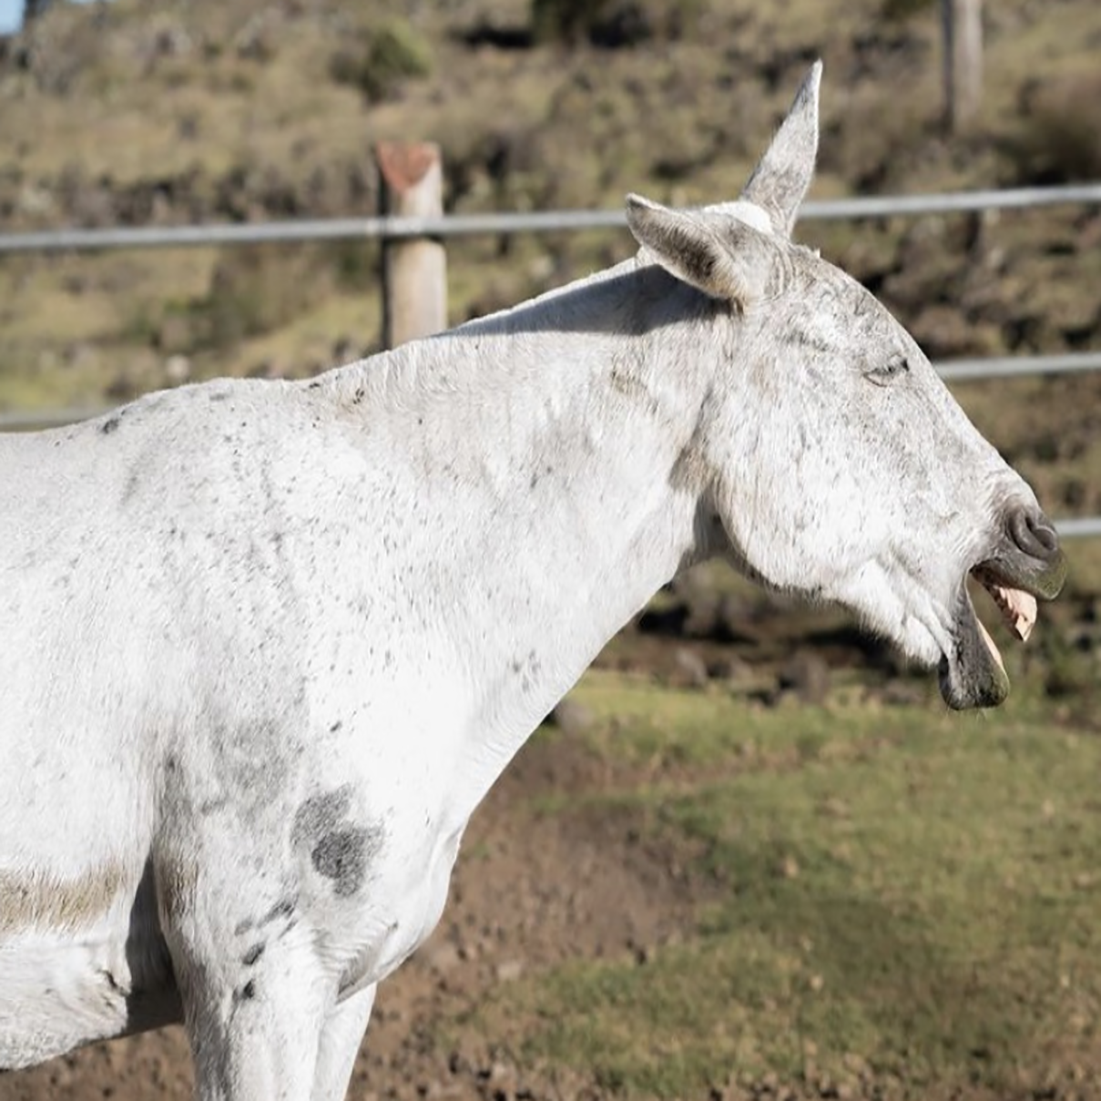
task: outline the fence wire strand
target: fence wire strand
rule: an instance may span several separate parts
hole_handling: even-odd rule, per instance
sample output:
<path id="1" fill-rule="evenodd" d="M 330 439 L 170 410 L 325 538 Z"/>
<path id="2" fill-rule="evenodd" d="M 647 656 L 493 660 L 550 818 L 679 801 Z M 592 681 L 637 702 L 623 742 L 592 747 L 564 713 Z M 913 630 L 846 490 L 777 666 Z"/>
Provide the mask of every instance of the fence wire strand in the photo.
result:
<path id="1" fill-rule="evenodd" d="M 374 238 L 385 239 L 425 236 L 442 238 L 467 235 L 627 228 L 623 209 L 597 211 L 581 210 L 444 215 L 437 217 L 375 217 L 295 220 L 233 224 L 68 229 L 0 234 L 0 253 L 211 246 Z M 800 220 L 832 220 L 961 213 L 1049 206 L 1101 203 L 1101 182 L 1054 187 L 989 190 L 918 195 L 882 196 L 807 201 L 800 209 Z"/>

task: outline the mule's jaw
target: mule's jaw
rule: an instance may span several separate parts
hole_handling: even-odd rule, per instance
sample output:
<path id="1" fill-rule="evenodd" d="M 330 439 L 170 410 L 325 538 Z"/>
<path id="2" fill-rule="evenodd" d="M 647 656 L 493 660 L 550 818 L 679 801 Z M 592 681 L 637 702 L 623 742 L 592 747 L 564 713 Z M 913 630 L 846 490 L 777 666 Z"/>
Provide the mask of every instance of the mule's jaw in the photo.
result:
<path id="1" fill-rule="evenodd" d="M 957 710 L 999 706 L 1009 695 L 1010 683 L 999 652 L 977 616 L 965 583 L 962 587 L 954 632 L 954 652 L 943 656 L 939 668 L 939 679 L 941 694 L 948 706 Z"/>
<path id="2" fill-rule="evenodd" d="M 991 636 L 978 618 L 965 582 L 961 585 L 954 632 L 954 653 L 943 655 L 939 670 L 941 694 L 949 707 L 957 710 L 999 706 L 1008 696 L 1010 683 L 1001 655 Z M 1037 613 L 1036 598 L 1050 600 L 1057 596 L 1065 580 L 1066 566 L 1064 556 L 1059 552 L 1040 568 L 1018 571 L 1011 578 L 1003 560 L 990 560 L 975 567 L 970 573 L 989 592 L 1011 632 L 1021 641 L 1027 640 L 1035 624 Z"/>

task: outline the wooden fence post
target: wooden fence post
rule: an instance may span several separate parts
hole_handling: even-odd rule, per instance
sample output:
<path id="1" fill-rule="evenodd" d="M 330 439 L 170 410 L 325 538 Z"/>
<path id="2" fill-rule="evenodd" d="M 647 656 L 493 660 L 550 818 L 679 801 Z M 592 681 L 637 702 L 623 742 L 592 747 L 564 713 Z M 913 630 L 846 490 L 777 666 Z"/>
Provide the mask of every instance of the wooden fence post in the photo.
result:
<path id="1" fill-rule="evenodd" d="M 957 133 L 977 114 L 981 102 L 982 84 L 982 45 L 981 0 L 941 0 L 944 40 L 945 121 L 950 132 Z"/>
<path id="2" fill-rule="evenodd" d="M 446 254 L 442 242 L 428 238 L 402 238 L 383 242 L 382 254 L 383 344 L 387 348 L 440 331 L 447 326 Z M 383 215 L 419 217 L 434 217 L 442 214 L 442 173 L 439 147 L 435 144 L 384 142 L 376 146 L 376 158 L 380 172 L 380 210 Z"/>

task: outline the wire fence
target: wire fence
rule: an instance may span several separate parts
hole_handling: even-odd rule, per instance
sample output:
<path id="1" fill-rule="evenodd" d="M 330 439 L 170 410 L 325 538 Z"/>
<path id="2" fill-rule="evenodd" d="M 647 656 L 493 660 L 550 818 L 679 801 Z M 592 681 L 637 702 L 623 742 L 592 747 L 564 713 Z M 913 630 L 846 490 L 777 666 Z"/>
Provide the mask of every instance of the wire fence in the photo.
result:
<path id="1" fill-rule="evenodd" d="M 623 210 L 574 210 L 407 217 L 390 216 L 261 222 L 253 223 L 53 230 L 0 234 L 0 254 L 128 249 L 198 247 L 349 240 L 393 240 L 539 232 L 570 232 L 627 228 Z M 943 215 L 1076 204 L 1101 204 L 1101 182 L 1055 187 L 1029 188 L 807 201 L 800 209 L 800 220 L 876 219 L 936 214 Z M 963 381 L 1101 370 L 1101 350 L 1069 354 L 969 359 L 936 364 L 946 381 Z M 18 430 L 56 426 L 83 420 L 107 411 L 98 407 L 0 413 L 0 430 Z M 1101 536 L 1101 516 L 1066 519 L 1057 524 L 1063 537 Z"/>
<path id="2" fill-rule="evenodd" d="M 374 217 L 294 220 L 250 223 L 53 230 L 0 234 L 0 253 L 246 245 L 362 239 L 443 238 L 461 236 L 627 228 L 625 212 L 619 210 L 577 210 L 447 215 L 436 217 Z M 1101 204 L 1101 183 L 1062 186 L 808 201 L 800 209 L 800 220 L 843 220 L 976 212 L 1076 204 Z"/>

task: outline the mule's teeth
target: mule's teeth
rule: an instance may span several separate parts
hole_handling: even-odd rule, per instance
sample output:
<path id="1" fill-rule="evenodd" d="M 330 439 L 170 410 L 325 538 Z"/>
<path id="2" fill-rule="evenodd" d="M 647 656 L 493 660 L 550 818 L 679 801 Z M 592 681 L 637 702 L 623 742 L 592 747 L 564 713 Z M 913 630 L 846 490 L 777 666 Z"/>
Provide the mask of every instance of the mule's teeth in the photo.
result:
<path id="1" fill-rule="evenodd" d="M 990 574 L 984 571 L 977 575 L 1001 613 L 1004 620 L 1012 634 L 1021 641 L 1027 641 L 1037 620 L 1037 603 L 1036 598 L 1024 591 L 999 584 Z"/>
<path id="2" fill-rule="evenodd" d="M 1027 641 L 1036 622 L 1037 616 L 1037 602 L 1035 597 L 1020 590 L 1002 590 L 1005 598 L 1004 616 L 1011 631 L 1020 641 Z"/>

